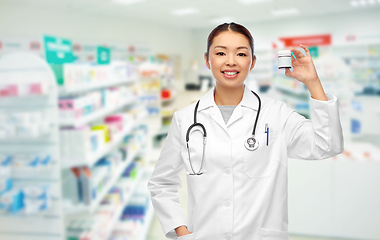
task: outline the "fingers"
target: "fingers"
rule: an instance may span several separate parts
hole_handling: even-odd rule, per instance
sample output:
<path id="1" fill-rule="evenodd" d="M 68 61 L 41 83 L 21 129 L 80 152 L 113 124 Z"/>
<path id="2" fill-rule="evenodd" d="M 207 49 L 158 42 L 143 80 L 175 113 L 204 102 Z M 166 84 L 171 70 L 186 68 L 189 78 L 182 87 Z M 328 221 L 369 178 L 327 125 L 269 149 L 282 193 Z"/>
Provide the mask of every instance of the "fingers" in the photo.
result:
<path id="1" fill-rule="evenodd" d="M 297 59 L 294 54 L 295 53 L 291 53 L 291 60 L 293 64 Z M 291 47 L 288 48 L 290 49 L 288 50 L 293 51 L 293 48 Z"/>
<path id="2" fill-rule="evenodd" d="M 292 64 L 297 60 L 293 53 L 292 52 L 291 57 Z"/>
<path id="3" fill-rule="evenodd" d="M 297 58 L 302 58 L 306 56 L 299 50 L 292 48 L 291 50 Z"/>
<path id="4" fill-rule="evenodd" d="M 290 69 L 291 68 L 286 68 L 285 71 L 285 75 L 289 77 L 292 77 L 292 73 Z"/>
<path id="5" fill-rule="evenodd" d="M 309 49 L 305 46 L 301 44 L 300 43 L 300 47 L 301 47 L 305 50 L 306 54 L 306 56 L 311 57 Z"/>

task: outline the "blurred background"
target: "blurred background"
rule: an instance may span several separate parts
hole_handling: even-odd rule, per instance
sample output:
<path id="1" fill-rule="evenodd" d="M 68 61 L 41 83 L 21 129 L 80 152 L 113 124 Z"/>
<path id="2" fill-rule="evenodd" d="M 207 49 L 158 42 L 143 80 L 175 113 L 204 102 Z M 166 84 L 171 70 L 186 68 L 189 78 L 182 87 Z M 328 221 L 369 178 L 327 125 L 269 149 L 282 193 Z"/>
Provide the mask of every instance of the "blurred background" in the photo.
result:
<path id="1" fill-rule="evenodd" d="M 380 0 L 301 1 L 257 0 L 63 0 L 0 0 L 0 240 L 109 240 L 164 240 L 165 236 L 153 211 L 146 185 L 162 148 L 174 112 L 198 100 L 215 84 L 212 74 L 205 66 L 203 58 L 209 33 L 220 23 L 233 21 L 244 25 L 250 30 L 255 40 L 256 65 L 245 82 L 252 90 L 282 101 L 310 120 L 310 95 L 303 84 L 286 76 L 277 69 L 277 51 L 292 46 L 306 45 L 310 50 L 325 92 L 334 94 L 338 99 L 346 149 L 342 154 L 322 161 L 306 161 L 289 159 L 289 239 L 380 239 L 380 189 L 377 184 L 380 180 Z M 187 203 L 186 174 L 181 174 L 180 202 L 186 215 Z"/>

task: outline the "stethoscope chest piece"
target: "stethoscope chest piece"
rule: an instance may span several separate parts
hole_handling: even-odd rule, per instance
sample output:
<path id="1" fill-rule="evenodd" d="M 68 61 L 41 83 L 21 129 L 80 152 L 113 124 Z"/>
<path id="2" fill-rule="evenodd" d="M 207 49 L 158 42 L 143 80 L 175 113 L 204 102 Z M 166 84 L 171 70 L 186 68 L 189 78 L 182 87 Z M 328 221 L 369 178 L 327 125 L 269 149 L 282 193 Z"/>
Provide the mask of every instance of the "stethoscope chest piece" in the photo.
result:
<path id="1" fill-rule="evenodd" d="M 254 135 L 252 135 L 252 136 L 248 138 L 245 142 L 245 144 L 244 144 L 247 150 L 252 151 L 256 150 L 258 148 L 259 144 L 258 140 L 256 139 Z"/>

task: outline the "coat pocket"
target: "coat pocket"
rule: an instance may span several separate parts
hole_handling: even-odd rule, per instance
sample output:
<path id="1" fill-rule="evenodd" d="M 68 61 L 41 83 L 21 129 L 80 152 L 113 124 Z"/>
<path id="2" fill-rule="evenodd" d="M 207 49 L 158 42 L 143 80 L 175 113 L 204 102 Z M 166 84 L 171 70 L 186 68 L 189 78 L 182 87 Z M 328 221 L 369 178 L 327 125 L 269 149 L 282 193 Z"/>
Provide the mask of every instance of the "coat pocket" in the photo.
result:
<path id="1" fill-rule="evenodd" d="M 288 231 L 281 231 L 269 229 L 263 228 L 260 229 L 261 236 L 261 240 L 287 240 L 289 239 L 289 235 Z"/>
<path id="2" fill-rule="evenodd" d="M 243 158 L 243 170 L 248 176 L 252 178 L 256 178 L 269 177 L 275 169 L 279 163 L 276 157 L 275 151 L 276 147 L 274 143 L 276 134 L 273 131 L 268 138 L 266 133 L 260 133 L 255 135 L 256 138 L 259 144 L 258 148 L 252 151 L 244 149 Z"/>

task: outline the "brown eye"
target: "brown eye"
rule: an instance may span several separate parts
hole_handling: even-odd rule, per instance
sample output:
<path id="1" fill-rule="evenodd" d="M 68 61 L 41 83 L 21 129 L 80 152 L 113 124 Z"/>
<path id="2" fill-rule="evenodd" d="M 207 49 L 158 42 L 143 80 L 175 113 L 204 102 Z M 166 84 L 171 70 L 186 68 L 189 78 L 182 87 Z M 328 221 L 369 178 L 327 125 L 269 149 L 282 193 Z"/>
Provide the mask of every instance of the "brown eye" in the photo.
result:
<path id="1" fill-rule="evenodd" d="M 237 55 L 242 56 L 247 56 L 247 55 L 243 53 L 240 53 Z"/>
<path id="2" fill-rule="evenodd" d="M 224 53 L 223 52 L 219 52 L 215 55 L 220 55 L 221 57 Z"/>

